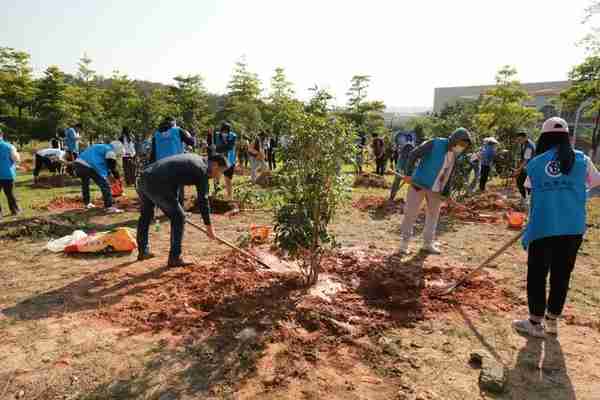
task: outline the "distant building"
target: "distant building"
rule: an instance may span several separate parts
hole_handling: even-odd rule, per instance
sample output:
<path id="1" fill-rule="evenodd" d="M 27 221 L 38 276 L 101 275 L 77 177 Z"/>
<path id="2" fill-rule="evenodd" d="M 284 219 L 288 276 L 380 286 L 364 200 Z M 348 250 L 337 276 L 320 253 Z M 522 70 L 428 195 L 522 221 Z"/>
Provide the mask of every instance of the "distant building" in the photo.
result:
<path id="1" fill-rule="evenodd" d="M 564 115 L 552 105 L 550 100 L 559 96 L 562 91 L 570 87 L 571 83 L 568 81 L 558 81 L 554 82 L 523 83 L 522 86 L 533 99 L 525 105 L 535 108 L 547 117 L 555 116 L 560 114 L 564 118 L 570 123 L 574 123 L 575 113 L 564 113 Z M 453 104 L 461 100 L 476 100 L 487 91 L 494 88 L 494 84 L 485 86 L 456 87 L 436 88 L 434 98 L 434 112 L 440 112 L 445 106 Z"/>

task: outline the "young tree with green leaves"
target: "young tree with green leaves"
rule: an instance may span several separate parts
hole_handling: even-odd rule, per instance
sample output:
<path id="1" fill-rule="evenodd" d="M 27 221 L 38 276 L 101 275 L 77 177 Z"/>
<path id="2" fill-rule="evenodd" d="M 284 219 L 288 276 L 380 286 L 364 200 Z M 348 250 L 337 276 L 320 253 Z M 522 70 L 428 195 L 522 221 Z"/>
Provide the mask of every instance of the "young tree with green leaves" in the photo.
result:
<path id="1" fill-rule="evenodd" d="M 133 81 L 129 79 L 127 75 L 115 71 L 110 80 L 110 84 L 107 90 L 105 90 L 103 98 L 103 105 L 106 113 L 105 124 L 105 139 L 109 139 L 116 138 L 123 126 L 134 126 L 137 119 L 136 113 L 140 106 L 141 98 Z"/>
<path id="2" fill-rule="evenodd" d="M 85 54 L 80 60 L 78 64 L 78 71 L 76 76 L 75 85 L 70 85 L 67 90 L 67 95 L 68 101 L 76 108 L 77 113 L 70 116 L 70 123 L 79 122 L 84 126 L 85 134 L 89 139 L 97 139 L 104 130 L 104 119 L 105 111 L 102 104 L 103 90 L 98 87 L 96 73 L 91 67 L 92 60 Z"/>
<path id="3" fill-rule="evenodd" d="M 290 112 L 290 126 L 288 150 L 283 154 L 283 164 L 280 189 L 282 198 L 280 206 L 275 210 L 275 224 L 276 241 L 281 248 L 300 258 L 307 284 L 315 284 L 318 278 L 322 254 L 326 246 L 335 244 L 334 238 L 328 228 L 335 215 L 336 210 L 349 193 L 350 181 L 342 172 L 342 166 L 351 159 L 354 151 L 355 133 L 348 122 L 343 119 L 334 117 L 330 110 L 329 103 L 332 97 L 328 92 L 315 88 L 313 97 L 304 109 L 298 108 Z"/>
<path id="4" fill-rule="evenodd" d="M 235 130 L 241 132 L 250 137 L 257 135 L 259 131 L 263 129 L 264 123 L 261 111 L 262 104 L 260 100 L 261 91 L 261 83 L 256 73 L 249 71 L 246 61 L 243 58 L 236 62 L 231 79 L 227 87 L 228 91 L 225 100 L 225 104 L 223 110 L 217 115 L 221 119 L 225 119 L 231 122 Z"/>
<path id="5" fill-rule="evenodd" d="M 18 51 L 12 48 L 4 47 L 0 47 L 0 111 L 9 115 L 14 115 L 21 119 L 24 110 L 31 106 L 35 95 L 35 86 L 31 67 L 29 63 L 30 59 L 30 55 L 26 52 Z"/>
<path id="6" fill-rule="evenodd" d="M 34 107 L 35 113 L 38 117 L 46 119 L 52 122 L 55 129 L 66 121 L 67 118 L 76 111 L 69 102 L 67 96 L 68 85 L 65 81 L 65 74 L 56 66 L 50 66 L 45 70 L 43 78 L 37 82 L 37 93 Z"/>
<path id="7" fill-rule="evenodd" d="M 266 106 L 262 113 L 266 123 L 271 129 L 274 135 L 279 136 L 286 133 L 290 130 L 289 121 L 289 116 L 290 110 L 294 111 L 301 106 L 300 102 L 294 98 L 295 94 L 292 83 L 288 81 L 283 68 L 279 67 L 275 69 L 275 73 L 271 80 L 271 89 Z"/>
<path id="8" fill-rule="evenodd" d="M 203 78 L 199 75 L 189 75 L 187 76 L 178 76 L 174 78 L 176 85 L 173 89 L 174 96 L 179 109 L 178 113 L 185 126 L 188 130 L 199 132 L 204 131 L 209 128 L 209 122 L 213 116 L 209 113 L 208 100 L 208 96 L 203 82 Z"/>

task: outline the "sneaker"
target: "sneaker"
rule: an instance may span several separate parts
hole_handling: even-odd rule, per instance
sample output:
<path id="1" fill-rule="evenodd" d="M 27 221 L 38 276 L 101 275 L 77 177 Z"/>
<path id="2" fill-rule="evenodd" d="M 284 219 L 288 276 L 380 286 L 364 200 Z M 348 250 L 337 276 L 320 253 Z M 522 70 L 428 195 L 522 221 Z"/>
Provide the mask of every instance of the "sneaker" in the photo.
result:
<path id="1" fill-rule="evenodd" d="M 90 203 L 86 205 L 85 208 L 88 209 L 93 209 L 97 207 L 92 203 Z"/>
<path id="2" fill-rule="evenodd" d="M 113 207 L 106 208 L 106 212 L 110 214 L 114 214 L 123 213 L 124 211 L 113 206 Z"/>
<path id="3" fill-rule="evenodd" d="M 558 335 L 558 321 L 559 320 L 555 319 L 546 318 L 544 322 L 544 325 L 546 333 L 556 336 Z"/>
<path id="4" fill-rule="evenodd" d="M 432 242 L 428 243 L 425 243 L 423 250 L 428 253 L 438 255 L 442 253 L 441 249 L 439 247 L 436 243 Z"/>
<path id="5" fill-rule="evenodd" d="M 146 251 L 138 253 L 138 258 L 137 256 L 138 261 L 142 261 L 154 258 L 155 256 L 155 254 L 149 251 Z"/>
<path id="6" fill-rule="evenodd" d="M 409 253 L 409 240 L 405 239 L 402 239 L 398 252 L 400 255 L 404 255 Z"/>
<path id="7" fill-rule="evenodd" d="M 167 266 L 169 268 L 185 267 L 186 266 L 193 265 L 193 263 L 185 261 L 180 255 L 179 257 L 173 258 L 169 258 Z"/>
<path id="8" fill-rule="evenodd" d="M 534 324 L 528 319 L 524 320 L 517 320 L 513 321 L 512 326 L 517 332 L 526 335 L 539 338 L 544 338 L 545 336 L 544 326 L 540 323 L 541 324 Z"/>

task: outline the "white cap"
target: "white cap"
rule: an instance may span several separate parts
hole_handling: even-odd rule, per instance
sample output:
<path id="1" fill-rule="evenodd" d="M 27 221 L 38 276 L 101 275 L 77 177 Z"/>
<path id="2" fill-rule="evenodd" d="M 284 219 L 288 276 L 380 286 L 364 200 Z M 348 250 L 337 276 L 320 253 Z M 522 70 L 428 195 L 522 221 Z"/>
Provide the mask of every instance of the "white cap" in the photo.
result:
<path id="1" fill-rule="evenodd" d="M 121 156 L 123 154 L 124 150 L 123 144 L 120 141 L 116 140 L 114 142 L 113 140 L 110 144 L 113 148 L 114 151 L 117 156 Z"/>
<path id="2" fill-rule="evenodd" d="M 564 119 L 557 117 L 552 117 L 545 121 L 542 127 L 542 133 L 558 133 L 569 134 L 569 130 L 568 123 Z"/>
<path id="3" fill-rule="evenodd" d="M 499 144 L 498 140 L 493 137 L 486 137 L 488 138 L 484 138 L 483 141 L 485 143 L 491 143 L 495 145 L 497 145 Z"/>

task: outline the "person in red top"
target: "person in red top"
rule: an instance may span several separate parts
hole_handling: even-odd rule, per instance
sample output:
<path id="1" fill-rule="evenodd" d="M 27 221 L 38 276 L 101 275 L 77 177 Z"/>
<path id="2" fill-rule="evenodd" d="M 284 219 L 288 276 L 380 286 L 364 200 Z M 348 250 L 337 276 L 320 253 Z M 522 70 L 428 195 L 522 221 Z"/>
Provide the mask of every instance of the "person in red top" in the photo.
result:
<path id="1" fill-rule="evenodd" d="M 384 175 L 385 171 L 385 144 L 383 140 L 379 136 L 377 133 L 373 133 L 372 148 L 376 164 L 376 173 L 380 175 Z"/>

